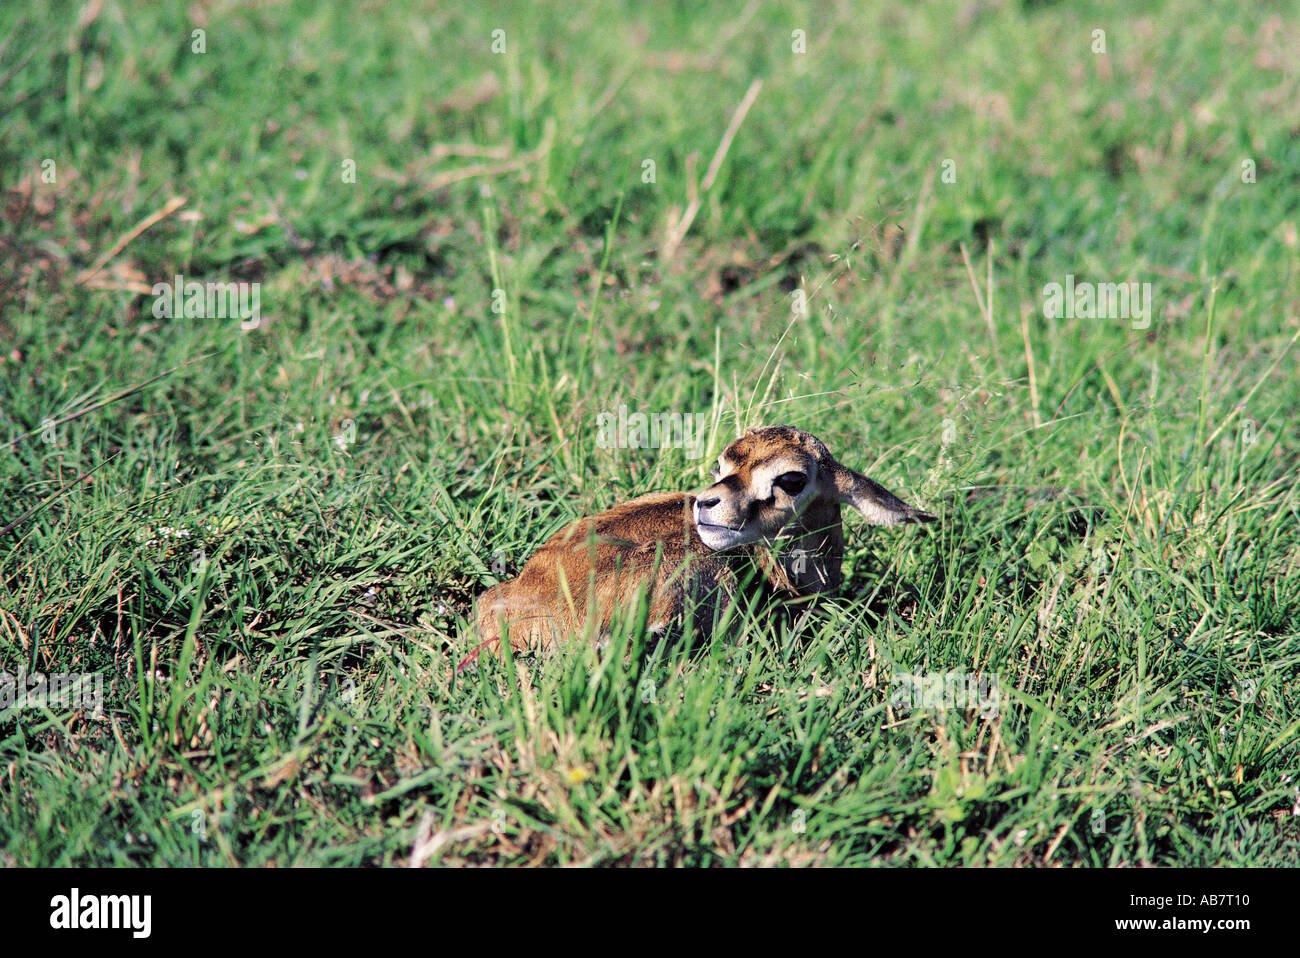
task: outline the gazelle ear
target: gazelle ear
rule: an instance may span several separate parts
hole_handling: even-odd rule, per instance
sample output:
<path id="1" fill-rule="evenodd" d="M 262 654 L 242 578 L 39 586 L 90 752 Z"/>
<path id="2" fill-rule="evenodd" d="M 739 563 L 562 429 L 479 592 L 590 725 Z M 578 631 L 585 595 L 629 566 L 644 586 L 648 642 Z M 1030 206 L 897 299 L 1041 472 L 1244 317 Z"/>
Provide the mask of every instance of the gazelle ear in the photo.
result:
<path id="1" fill-rule="evenodd" d="M 897 525 L 910 523 L 935 521 L 937 517 L 907 504 L 872 479 L 838 463 L 831 465 L 835 499 L 840 503 L 852 506 L 872 524 L 883 525 Z"/>

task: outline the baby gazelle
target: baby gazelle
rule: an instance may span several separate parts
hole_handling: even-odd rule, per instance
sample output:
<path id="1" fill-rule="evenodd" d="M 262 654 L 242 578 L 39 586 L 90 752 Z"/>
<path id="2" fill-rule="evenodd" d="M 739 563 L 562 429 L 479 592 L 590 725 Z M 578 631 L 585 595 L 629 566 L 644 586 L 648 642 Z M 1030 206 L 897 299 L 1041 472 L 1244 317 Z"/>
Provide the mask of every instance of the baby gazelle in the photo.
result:
<path id="1" fill-rule="evenodd" d="M 840 584 L 843 544 L 840 505 L 852 505 L 872 524 L 890 525 L 933 520 L 934 516 L 908 505 L 872 480 L 837 462 L 823 443 L 811 434 L 784 425 L 749 430 L 722 451 L 714 484 L 698 496 L 682 492 L 648 494 L 573 523 L 555 534 L 533 554 L 516 579 L 489 588 L 477 601 L 477 623 L 484 642 L 461 663 L 461 669 L 507 634 L 513 649 L 543 648 L 581 632 L 591 623 L 602 633 L 608 629 L 615 609 L 633 607 L 640 592 L 649 587 L 649 628 L 658 632 L 682 623 L 687 605 L 694 607 L 693 622 L 707 629 L 734 598 L 748 566 L 757 565 L 768 586 L 789 599 L 810 596 L 836 588 Z"/>

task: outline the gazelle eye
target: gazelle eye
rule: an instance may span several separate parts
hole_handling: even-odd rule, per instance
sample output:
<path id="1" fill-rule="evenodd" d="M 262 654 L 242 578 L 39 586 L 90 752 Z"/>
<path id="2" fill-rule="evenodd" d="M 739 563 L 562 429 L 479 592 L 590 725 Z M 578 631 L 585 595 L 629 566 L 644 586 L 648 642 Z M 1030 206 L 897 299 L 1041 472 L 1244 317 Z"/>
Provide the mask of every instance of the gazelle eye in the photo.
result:
<path id="1" fill-rule="evenodd" d="M 790 496 L 797 496 L 805 487 L 807 483 L 807 478 L 804 474 L 796 472 L 782 474 L 782 475 L 775 479 L 773 485 L 780 488 Z"/>

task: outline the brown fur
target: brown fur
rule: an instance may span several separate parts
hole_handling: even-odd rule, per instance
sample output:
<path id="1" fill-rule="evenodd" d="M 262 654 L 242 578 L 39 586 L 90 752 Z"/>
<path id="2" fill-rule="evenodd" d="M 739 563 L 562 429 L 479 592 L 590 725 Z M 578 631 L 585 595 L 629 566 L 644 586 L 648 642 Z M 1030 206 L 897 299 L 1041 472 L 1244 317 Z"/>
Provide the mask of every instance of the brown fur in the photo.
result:
<path id="1" fill-rule="evenodd" d="M 597 634 L 608 631 L 615 609 L 633 607 L 641 590 L 649 590 L 649 628 L 659 631 L 682 624 L 688 606 L 694 610 L 694 622 L 706 629 L 735 597 L 739 582 L 756 565 L 766 586 L 787 598 L 811 597 L 840 585 L 843 544 L 840 504 L 854 505 L 871 523 L 890 524 L 933 520 L 933 516 L 907 505 L 870 479 L 839 464 L 817 437 L 788 426 L 751 429 L 722 451 L 716 483 L 697 496 L 681 492 L 652 493 L 575 522 L 553 536 L 535 552 L 515 579 L 491 587 L 478 598 L 477 621 L 484 643 L 461 663 L 462 668 L 507 633 L 513 649 L 546 648 L 559 640 L 591 630 Z M 779 481 L 804 476 L 803 490 L 791 496 Z"/>

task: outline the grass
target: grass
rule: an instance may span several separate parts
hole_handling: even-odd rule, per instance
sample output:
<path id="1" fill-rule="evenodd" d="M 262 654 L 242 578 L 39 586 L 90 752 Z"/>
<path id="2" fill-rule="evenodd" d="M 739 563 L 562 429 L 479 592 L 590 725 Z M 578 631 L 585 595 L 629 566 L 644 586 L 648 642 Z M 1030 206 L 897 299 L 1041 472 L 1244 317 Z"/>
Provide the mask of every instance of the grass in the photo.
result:
<path id="1" fill-rule="evenodd" d="M 35 3 L 0 6 L 0 177 L 0 516 L 0 667 L 102 675 L 104 713 L 48 705 L 0 713 L 0 861 L 7 865 L 677 864 L 681 865 L 1293 865 L 1300 850 L 1300 505 L 1294 481 L 1300 449 L 1300 72 L 1296 5 L 1025 3 L 697 8 L 421 5 L 209 4 Z M 934 527 L 872 533 L 850 517 L 845 589 L 797 624 L 750 616 L 700 649 L 652 648 L 632 619 L 604 654 L 579 643 L 547 656 L 494 661 L 457 678 L 472 600 L 567 522 L 647 491 L 703 487 L 712 458 L 740 427 L 781 422 L 813 431 L 847 462 L 943 518 Z M 703 458 L 679 449 L 602 448 L 596 418 L 624 404 L 631 412 L 705 414 L 709 439 Z M 260 283 L 260 321 L 156 315 L 153 285 L 174 278 Z M 1046 316 L 1044 286 L 1077 282 L 1152 284 L 1150 322 Z M 1000 708 L 898 708 L 900 681 L 955 673 L 994 677 Z M 664 244 L 693 198 L 697 211 L 671 259 Z"/>

